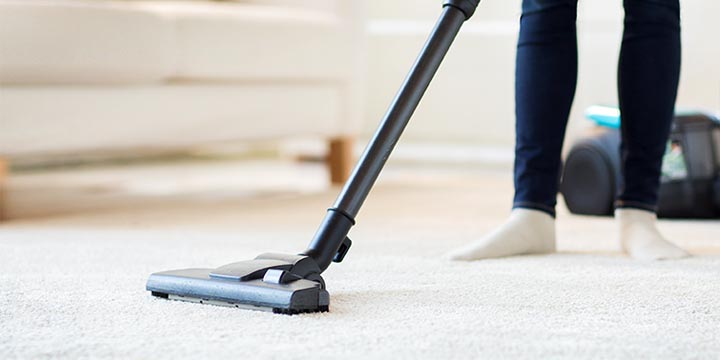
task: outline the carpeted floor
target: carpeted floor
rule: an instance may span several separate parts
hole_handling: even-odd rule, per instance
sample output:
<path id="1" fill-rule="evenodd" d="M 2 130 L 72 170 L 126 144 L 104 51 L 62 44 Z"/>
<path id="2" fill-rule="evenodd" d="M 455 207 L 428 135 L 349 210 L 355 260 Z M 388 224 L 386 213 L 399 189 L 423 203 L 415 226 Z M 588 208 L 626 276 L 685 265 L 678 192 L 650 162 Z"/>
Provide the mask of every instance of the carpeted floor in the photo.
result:
<path id="1" fill-rule="evenodd" d="M 302 185 L 279 184 L 271 191 L 252 192 L 252 184 L 233 181 L 231 174 L 257 175 L 254 168 L 234 164 L 210 169 L 197 165 L 188 173 L 214 175 L 225 180 L 198 184 L 167 169 L 103 171 L 116 181 L 99 196 L 97 183 L 72 185 L 75 174 L 19 176 L 11 180 L 11 200 L 31 216 L 0 224 L 0 358 L 277 358 L 592 358 L 717 359 L 720 352 L 720 223 L 716 221 L 661 221 L 661 230 L 698 256 L 675 262 L 640 263 L 621 256 L 613 237 L 612 219 L 571 216 L 561 208 L 558 224 L 560 254 L 450 264 L 438 259 L 438 255 L 492 228 L 506 216 L 511 188 L 507 171 L 482 171 L 422 169 L 391 169 L 370 197 L 352 234 L 354 245 L 344 263 L 333 265 L 325 274 L 331 296 L 331 313 L 291 317 L 155 299 L 145 292 L 144 283 L 149 273 L 172 268 L 215 266 L 251 257 L 266 251 L 296 252 L 303 249 L 338 189 L 317 192 L 323 181 L 322 169 L 271 168 L 275 178 L 303 178 Z M 43 206 L 43 201 L 74 197 L 81 200 L 66 203 L 67 213 L 39 214 L 28 209 Z M 175 192 L 158 194 L 148 188 L 167 189 L 187 182 L 195 184 L 191 191 L 179 185 Z M 43 191 L 40 179 L 63 185 Z M 154 179 L 153 186 L 140 187 L 137 178 Z M 106 201 L 93 209 L 93 195 Z"/>

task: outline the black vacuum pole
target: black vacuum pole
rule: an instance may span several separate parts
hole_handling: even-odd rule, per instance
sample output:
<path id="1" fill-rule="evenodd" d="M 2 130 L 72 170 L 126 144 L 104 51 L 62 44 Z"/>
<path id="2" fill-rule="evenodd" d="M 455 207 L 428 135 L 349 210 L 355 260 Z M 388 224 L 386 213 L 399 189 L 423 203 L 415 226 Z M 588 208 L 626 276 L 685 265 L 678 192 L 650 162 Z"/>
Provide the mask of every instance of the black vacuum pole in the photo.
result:
<path id="1" fill-rule="evenodd" d="M 355 223 L 355 218 L 407 124 L 465 20 L 472 16 L 480 0 L 445 0 L 442 13 L 418 57 L 376 131 L 333 206 L 329 209 L 325 217 L 308 248 L 303 254 L 309 256 L 315 260 L 323 272 L 333 261 L 340 262 L 349 248 L 351 243 L 347 236 L 350 229 Z"/>

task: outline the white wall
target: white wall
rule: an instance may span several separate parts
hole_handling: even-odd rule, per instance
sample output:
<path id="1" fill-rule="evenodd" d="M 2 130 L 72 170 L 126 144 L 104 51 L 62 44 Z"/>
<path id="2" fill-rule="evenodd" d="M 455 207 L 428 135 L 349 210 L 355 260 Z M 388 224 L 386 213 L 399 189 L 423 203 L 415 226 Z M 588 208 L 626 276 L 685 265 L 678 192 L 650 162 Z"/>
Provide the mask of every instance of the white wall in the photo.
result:
<path id="1" fill-rule="evenodd" d="M 484 0 L 473 18 L 463 28 L 404 136 L 404 141 L 422 141 L 467 143 L 498 146 L 512 146 L 514 134 L 514 106 L 513 93 L 515 49 L 521 0 Z M 441 0 L 369 0 L 368 67 L 366 132 L 372 132 L 415 58 L 440 11 Z M 582 118 L 583 109 L 595 103 L 616 104 L 616 65 L 622 27 L 622 0 L 580 0 L 579 29 L 580 63 L 578 91 L 570 122 L 569 135 L 576 136 L 590 124 Z M 720 13 L 720 0 L 682 0 L 684 46 L 683 69 L 678 105 L 720 110 L 720 24 L 715 17 Z"/>

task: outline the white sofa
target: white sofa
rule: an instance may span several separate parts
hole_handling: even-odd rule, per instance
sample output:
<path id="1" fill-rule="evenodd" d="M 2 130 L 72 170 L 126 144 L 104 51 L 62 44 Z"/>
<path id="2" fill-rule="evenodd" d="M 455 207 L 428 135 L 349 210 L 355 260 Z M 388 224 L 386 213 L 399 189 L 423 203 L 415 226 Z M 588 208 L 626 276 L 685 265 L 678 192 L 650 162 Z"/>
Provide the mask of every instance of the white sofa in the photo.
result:
<path id="1" fill-rule="evenodd" d="M 328 139 L 347 139 L 360 129 L 361 112 L 363 41 L 363 2 L 355 0 L 240 0 L 230 1 L 50 0 L 0 0 L 0 157 L 11 158 L 15 155 L 148 148 L 175 148 L 216 141 L 266 139 L 294 136 L 321 136 Z"/>

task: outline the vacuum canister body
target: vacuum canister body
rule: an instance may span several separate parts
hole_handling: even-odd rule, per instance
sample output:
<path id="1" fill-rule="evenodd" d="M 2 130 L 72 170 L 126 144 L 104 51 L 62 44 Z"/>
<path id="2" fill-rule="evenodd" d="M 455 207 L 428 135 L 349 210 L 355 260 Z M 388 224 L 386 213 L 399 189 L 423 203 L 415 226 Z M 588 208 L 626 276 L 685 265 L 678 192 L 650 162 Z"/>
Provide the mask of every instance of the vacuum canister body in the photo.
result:
<path id="1" fill-rule="evenodd" d="M 720 120 L 712 115 L 696 112 L 679 114 L 674 119 L 670 137 L 663 161 L 658 206 L 658 216 L 680 218 L 709 218 L 720 217 Z M 620 138 L 619 117 L 616 124 L 597 121 L 600 125 L 594 134 L 578 141 L 574 144 L 566 157 L 562 174 L 560 190 L 568 208 L 572 213 L 588 215 L 611 215 L 613 211 L 613 202 L 621 187 Z"/>

